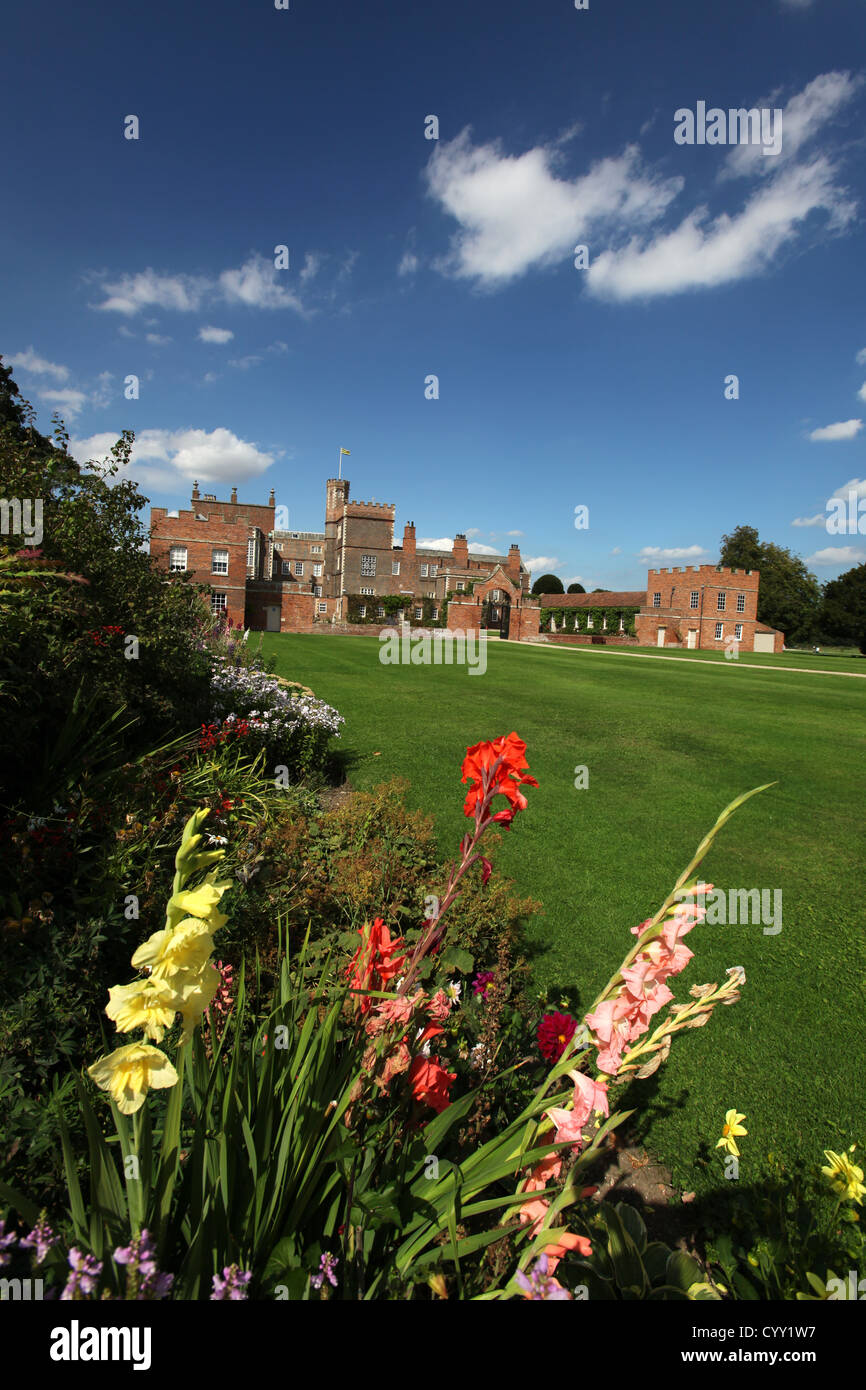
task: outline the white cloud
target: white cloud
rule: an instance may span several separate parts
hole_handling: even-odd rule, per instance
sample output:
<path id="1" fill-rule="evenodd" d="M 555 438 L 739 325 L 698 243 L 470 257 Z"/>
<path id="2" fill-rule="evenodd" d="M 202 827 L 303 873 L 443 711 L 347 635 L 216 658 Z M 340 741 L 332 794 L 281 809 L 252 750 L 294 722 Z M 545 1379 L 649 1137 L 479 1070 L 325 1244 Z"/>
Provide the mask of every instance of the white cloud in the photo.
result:
<path id="1" fill-rule="evenodd" d="M 777 252 L 797 235 L 800 224 L 819 208 L 825 211 L 834 230 L 844 226 L 854 216 L 854 206 L 834 183 L 832 165 L 823 155 L 810 164 L 785 168 L 768 183 L 761 186 L 734 217 L 725 212 L 712 219 L 705 205 L 687 215 L 677 227 L 644 244 L 634 237 L 621 249 L 604 251 L 592 261 L 586 273 L 588 288 L 598 296 L 620 301 L 715 287 L 764 271 Z"/>
<path id="2" fill-rule="evenodd" d="M 833 423 L 827 426 L 815 429 L 809 435 L 810 441 L 829 441 L 846 440 L 854 438 L 862 429 L 863 423 L 861 419 L 851 419 L 847 421 Z"/>
<path id="3" fill-rule="evenodd" d="M 843 498 L 847 500 L 849 492 L 854 492 L 857 498 L 861 498 L 866 497 L 866 479 L 853 478 L 849 480 L 833 493 L 834 498 Z"/>
<path id="4" fill-rule="evenodd" d="M 821 567 L 831 567 L 854 566 L 866 562 L 866 551 L 849 545 L 842 547 L 828 547 L 818 551 L 806 559 L 805 564 Z"/>
<path id="5" fill-rule="evenodd" d="M 664 548 L 647 546 L 642 548 L 639 553 L 638 558 L 650 560 L 671 560 L 695 558 L 708 553 L 705 548 L 695 544 L 687 547 L 669 548 Z"/>
<path id="6" fill-rule="evenodd" d="M 832 120 L 853 97 L 862 84 L 862 78 L 843 71 L 833 71 L 819 75 L 782 108 L 782 145 L 779 155 L 765 156 L 760 144 L 739 144 L 729 151 L 721 177 L 727 177 L 754 174 L 773 174 L 784 160 L 789 160 L 805 144 L 816 136 L 827 123 Z M 754 103 L 758 109 L 775 107 L 775 99 L 769 96 Z"/>
<path id="7" fill-rule="evenodd" d="M 24 351 L 12 355 L 8 360 L 8 364 L 12 369 L 24 370 L 36 375 L 51 375 L 58 381 L 62 382 L 68 380 L 70 374 L 68 368 L 60 364 L 53 363 L 39 356 L 31 346 Z"/>
<path id="8" fill-rule="evenodd" d="M 516 156 L 506 155 L 498 141 L 475 146 L 466 129 L 455 140 L 438 144 L 425 168 L 429 194 L 459 223 L 447 256 L 436 263 L 438 269 L 491 289 L 570 255 L 576 244 L 605 244 L 607 249 L 592 255 L 585 279 L 590 293 L 618 301 L 720 286 L 764 271 L 782 247 L 794 240 L 817 211 L 825 212 L 825 229 L 838 233 L 853 220 L 857 206 L 837 182 L 835 167 L 822 149 L 811 161 L 793 164 L 796 153 L 844 107 L 863 80 L 846 72 L 828 72 L 813 80 L 783 108 L 783 156 L 768 158 L 755 146 L 737 146 L 729 152 L 721 175 L 760 173 L 763 181 L 736 212 L 715 214 L 702 204 L 687 211 L 676 226 L 647 235 L 685 186 L 682 176 L 670 177 L 643 166 L 638 144 L 630 144 L 618 155 L 598 161 L 575 179 L 559 177 L 560 141 L 536 147 Z"/>
<path id="9" fill-rule="evenodd" d="M 638 147 L 630 144 L 621 155 L 595 162 L 586 173 L 570 181 L 557 176 L 553 168 L 562 156 L 557 146 L 538 146 L 518 156 L 507 156 L 498 142 L 474 146 L 466 129 L 458 137 L 436 146 L 426 169 L 429 193 L 460 224 L 447 258 L 436 267 L 460 277 L 472 278 L 485 287 L 499 286 L 525 273 L 530 267 L 546 265 L 570 253 L 577 239 L 613 219 L 631 226 L 655 220 L 683 187 L 681 177 L 663 178 L 642 172 Z"/>
<path id="10" fill-rule="evenodd" d="M 148 343 L 155 346 L 166 346 L 174 340 L 170 337 L 151 332 L 145 335 L 145 338 Z"/>
<path id="11" fill-rule="evenodd" d="M 240 303 L 249 307 L 272 309 L 290 308 L 302 314 L 306 311 L 299 298 L 285 283 L 286 272 L 279 272 L 272 262 L 255 253 L 240 268 L 223 271 L 219 277 L 219 287 L 227 303 Z"/>
<path id="12" fill-rule="evenodd" d="M 399 263 L 397 272 L 399 276 L 404 276 L 412 274 L 417 271 L 419 264 L 419 259 L 412 251 L 406 250 Z"/>
<path id="13" fill-rule="evenodd" d="M 416 546 L 422 548 L 451 551 L 453 546 L 453 538 L 444 537 L 438 538 L 424 538 L 417 540 Z"/>
<path id="14" fill-rule="evenodd" d="M 110 371 L 102 371 L 97 380 L 97 385 L 91 394 L 90 400 L 92 405 L 98 408 L 105 408 L 110 404 L 115 392 L 112 384 L 114 377 Z"/>
<path id="15" fill-rule="evenodd" d="M 496 555 L 500 553 L 498 549 L 489 545 L 476 542 L 468 545 L 468 551 L 474 554 L 491 555 Z"/>
<path id="16" fill-rule="evenodd" d="M 866 401 L 866 382 L 859 390 L 857 394 L 859 399 Z"/>
<path id="17" fill-rule="evenodd" d="M 286 272 L 277 271 L 273 263 L 259 254 L 253 254 L 241 266 L 224 270 L 216 277 L 162 274 L 151 268 L 131 274 L 125 274 L 110 283 L 101 275 L 101 292 L 107 297 L 94 308 L 130 316 L 151 307 L 182 312 L 197 311 L 205 301 L 269 309 L 291 309 L 303 315 L 308 313 L 297 294 L 285 282 Z"/>
<path id="18" fill-rule="evenodd" d="M 163 429 L 145 429 L 136 436 L 128 469 L 124 474 L 145 485 L 171 491 L 187 487 L 190 481 L 242 483 L 263 474 L 274 460 L 274 455 L 260 451 L 254 444 L 241 439 L 228 429 L 218 428 L 211 431 L 188 429 L 172 431 Z M 89 437 L 70 440 L 70 450 L 78 461 L 83 463 L 106 457 L 118 434 L 103 432 Z"/>
<path id="19" fill-rule="evenodd" d="M 825 526 L 827 518 L 826 513 L 819 513 L 811 517 L 807 517 L 795 518 L 790 524 L 795 527 Z"/>
<path id="20" fill-rule="evenodd" d="M 479 536 L 483 532 L 478 528 L 467 528 L 463 534 L 468 538 L 466 539 L 473 538 Z"/>
<path id="21" fill-rule="evenodd" d="M 299 277 L 302 283 L 306 283 L 306 281 L 315 277 L 321 267 L 324 258 L 319 253 L 308 252 L 305 256 L 304 262 Z"/>
<path id="22" fill-rule="evenodd" d="M 622 552 L 620 546 L 616 546 L 610 551 L 610 555 L 618 555 Z"/>
<path id="23" fill-rule="evenodd" d="M 71 388 L 42 390 L 38 393 L 41 398 L 59 407 L 61 412 L 71 417 L 79 414 L 82 409 L 87 402 L 88 398 L 85 392 Z"/>
<path id="24" fill-rule="evenodd" d="M 117 280 L 103 285 L 102 291 L 107 297 L 101 304 L 93 306 L 101 310 L 120 313 L 131 316 L 154 304 L 162 309 L 189 312 L 198 308 L 208 284 L 205 278 L 182 275 L 164 275 L 148 268 L 141 272 L 123 275 Z"/>
<path id="25" fill-rule="evenodd" d="M 866 365 L 866 348 L 862 348 L 856 355 L 856 362 L 860 365 Z"/>
<path id="26" fill-rule="evenodd" d="M 525 533 L 521 530 L 510 530 L 505 534 L 509 537 L 523 537 Z"/>
<path id="27" fill-rule="evenodd" d="M 523 564 L 526 569 L 531 572 L 542 571 L 540 572 L 553 571 L 562 563 L 557 557 L 538 556 L 534 557 L 523 557 Z"/>
<path id="28" fill-rule="evenodd" d="M 232 330 L 207 325 L 199 329 L 198 337 L 200 341 L 220 345 L 224 345 L 233 339 L 234 335 Z"/>

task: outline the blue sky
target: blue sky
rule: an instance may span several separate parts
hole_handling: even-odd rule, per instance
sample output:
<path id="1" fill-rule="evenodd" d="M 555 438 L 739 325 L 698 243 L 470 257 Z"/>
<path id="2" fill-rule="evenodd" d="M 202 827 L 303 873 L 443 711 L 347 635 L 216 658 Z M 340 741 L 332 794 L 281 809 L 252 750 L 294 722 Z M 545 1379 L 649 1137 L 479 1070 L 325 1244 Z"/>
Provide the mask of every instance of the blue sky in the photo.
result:
<path id="1" fill-rule="evenodd" d="M 427 542 L 465 530 L 476 547 L 504 551 L 515 537 L 532 569 L 606 588 L 642 587 L 647 565 L 715 562 L 720 536 L 742 522 L 802 555 L 823 581 L 866 559 L 866 536 L 827 534 L 825 502 L 849 488 L 866 498 L 866 318 L 863 300 L 866 96 L 863 0 L 675 0 L 503 3 L 294 0 L 282 11 L 266 0 L 126 6 L 48 2 L 8 15 L 3 83 L 5 158 L 0 349 L 44 429 L 61 409 L 81 460 L 103 456 L 121 428 L 137 432 L 132 472 L 155 505 L 187 505 L 193 476 L 208 491 L 263 502 L 272 486 L 294 529 L 321 529 L 325 483 L 343 445 L 354 497 L 396 503 L 398 540 L 408 519 Z M 708 107 L 782 110 L 782 151 L 765 157 L 759 145 L 677 144 L 674 112 Z M 138 116 L 139 139 L 123 138 L 126 116 Z M 589 507 L 589 528 L 575 529 L 575 506 Z M 124 399 L 127 376 L 139 377 L 139 399 Z M 725 399 L 725 377 L 737 375 L 739 399 Z M 574 246 L 588 247 L 588 267 L 575 268 Z M 279 245 L 289 247 L 289 268 L 274 267 Z M 425 397 L 428 377 L 438 377 L 438 399 Z"/>

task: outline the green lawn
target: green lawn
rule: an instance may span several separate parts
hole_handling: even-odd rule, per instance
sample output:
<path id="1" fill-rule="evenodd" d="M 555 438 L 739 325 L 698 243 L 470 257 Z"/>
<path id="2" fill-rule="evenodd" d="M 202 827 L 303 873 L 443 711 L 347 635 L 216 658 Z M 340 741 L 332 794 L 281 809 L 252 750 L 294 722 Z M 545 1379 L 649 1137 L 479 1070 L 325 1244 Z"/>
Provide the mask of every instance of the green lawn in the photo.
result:
<path id="1" fill-rule="evenodd" d="M 822 1149 L 863 1142 L 864 1002 L 863 809 L 866 804 L 866 686 L 851 678 L 777 673 L 742 659 L 715 671 L 697 654 L 674 661 L 635 659 L 612 649 L 575 651 L 491 642 L 484 676 L 447 666 L 382 666 L 372 637 L 276 636 L 265 637 L 265 651 L 276 655 L 278 673 L 303 681 L 341 710 L 347 721 L 342 740 L 353 785 L 364 788 L 395 774 L 410 780 L 409 804 L 434 812 L 443 852 L 454 853 L 464 828 L 460 766 L 466 745 L 516 729 L 527 742 L 530 768 L 541 784 L 495 853 L 495 870 L 544 903 L 545 912 L 529 924 L 538 982 L 578 992 L 586 1008 L 633 942 L 629 927 L 652 914 L 720 810 L 739 793 L 767 781 L 779 784 L 749 802 L 726 826 L 704 867 L 707 880 L 722 887 L 782 889 L 784 926 L 778 935 L 765 935 L 759 925 L 698 927 L 687 939 L 696 956 L 678 982 L 679 998 L 695 983 L 721 980 L 729 965 L 743 964 L 749 978 L 740 1004 L 718 1011 L 708 1027 L 679 1036 L 669 1060 L 654 1079 L 633 1087 L 647 1102 L 646 1140 L 684 1188 L 704 1188 L 710 1175 L 696 1161 L 700 1140 L 715 1142 L 728 1107 L 747 1113 L 742 1176 L 752 1175 L 767 1151 L 819 1160 Z M 589 768 L 589 789 L 574 789 L 575 766 Z"/>

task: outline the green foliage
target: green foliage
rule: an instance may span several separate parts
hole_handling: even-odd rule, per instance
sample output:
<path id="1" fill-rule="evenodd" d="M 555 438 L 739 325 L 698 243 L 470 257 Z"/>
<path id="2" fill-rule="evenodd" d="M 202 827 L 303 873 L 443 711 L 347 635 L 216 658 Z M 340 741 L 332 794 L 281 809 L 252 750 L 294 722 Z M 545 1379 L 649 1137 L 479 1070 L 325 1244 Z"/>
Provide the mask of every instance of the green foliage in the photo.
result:
<path id="1" fill-rule="evenodd" d="M 805 1300 L 830 1296 L 813 1271 L 827 1271 L 827 1283 L 834 1274 L 847 1279 L 848 1269 L 862 1270 L 866 1243 L 854 1205 L 835 1199 L 821 1175 L 818 1163 L 785 1165 L 778 1156 L 768 1156 L 768 1178 L 758 1187 L 734 1184 L 722 1225 L 708 1230 L 708 1252 L 735 1298 L 750 1300 L 766 1299 Z"/>
<path id="2" fill-rule="evenodd" d="M 849 570 L 824 586 L 820 625 L 823 640 L 856 646 L 866 655 L 866 562 Z"/>
<path id="3" fill-rule="evenodd" d="M 770 542 L 760 542 L 757 529 L 747 526 L 739 526 L 721 540 L 720 564 L 725 567 L 760 571 L 757 613 L 758 621 L 783 632 L 788 643 L 793 644 L 812 640 L 817 630 L 821 609 L 821 590 L 818 582 L 802 560 L 787 549 Z"/>
<path id="4" fill-rule="evenodd" d="M 531 590 L 531 595 L 554 594 L 559 594 L 565 592 L 562 581 L 556 575 L 546 574 L 539 577 L 533 584 Z"/>
<path id="5" fill-rule="evenodd" d="M 592 1255 L 586 1259 L 568 1258 L 557 1272 L 557 1277 L 570 1288 L 575 1283 L 587 1290 L 583 1296 L 591 1300 L 720 1300 L 721 1292 L 707 1281 L 699 1261 L 682 1250 L 672 1250 L 660 1241 L 649 1242 L 645 1225 L 637 1211 L 624 1202 L 614 1206 L 604 1203 L 589 1227 L 598 1238 L 592 1240 Z"/>
<path id="6" fill-rule="evenodd" d="M 566 590 L 567 593 L 585 593 L 586 591 L 583 585 L 577 582 L 570 584 Z"/>
<path id="7" fill-rule="evenodd" d="M 128 729 L 125 742 L 130 751 L 199 721 L 207 691 L 209 666 L 196 632 L 203 606 L 189 583 L 167 583 L 146 552 L 147 535 L 138 516 L 146 500 L 129 479 L 111 479 L 128 464 L 133 436 L 126 431 L 113 449 L 107 465 L 84 469 L 68 454 L 66 433 L 58 426 L 53 443 L 19 425 L 7 401 L 7 422 L 0 431 L 0 470 L 6 497 L 41 500 L 43 539 L 23 569 L 7 547 L 0 554 L 0 568 L 9 578 L 0 595 L 0 753 L 7 802 L 14 802 L 29 789 L 33 749 L 41 749 L 54 728 L 63 724 L 82 685 L 86 685 L 94 719 L 105 719 L 122 705 L 137 727 Z"/>
<path id="8" fill-rule="evenodd" d="M 615 635 L 619 633 L 619 623 L 623 620 L 623 635 L 635 636 L 634 619 L 640 608 L 633 606 L 570 608 L 560 607 L 542 607 L 540 615 L 540 632 L 551 631 L 551 620 L 556 621 L 556 632 L 590 633 L 594 635 Z"/>

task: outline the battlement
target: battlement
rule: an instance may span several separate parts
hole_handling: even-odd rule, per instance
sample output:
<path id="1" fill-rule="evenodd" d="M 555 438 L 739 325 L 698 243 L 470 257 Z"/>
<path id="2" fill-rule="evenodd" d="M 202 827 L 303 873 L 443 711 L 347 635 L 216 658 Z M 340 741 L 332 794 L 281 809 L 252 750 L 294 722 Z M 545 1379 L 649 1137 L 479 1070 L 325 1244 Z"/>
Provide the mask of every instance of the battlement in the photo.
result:
<path id="1" fill-rule="evenodd" d="M 704 578 L 709 582 L 718 582 L 719 577 L 728 577 L 736 575 L 747 576 L 757 579 L 760 571 L 725 567 L 716 565 L 702 565 L 698 566 L 666 567 L 648 570 L 648 588 L 654 578 L 682 574 L 688 574 Z"/>
<path id="2" fill-rule="evenodd" d="M 356 514 L 356 509 L 363 508 L 367 508 L 376 511 L 382 511 L 389 512 L 393 515 L 395 512 L 395 504 L 378 503 L 374 501 L 368 501 L 359 500 L 347 502 L 348 515 Z"/>

